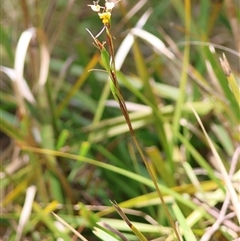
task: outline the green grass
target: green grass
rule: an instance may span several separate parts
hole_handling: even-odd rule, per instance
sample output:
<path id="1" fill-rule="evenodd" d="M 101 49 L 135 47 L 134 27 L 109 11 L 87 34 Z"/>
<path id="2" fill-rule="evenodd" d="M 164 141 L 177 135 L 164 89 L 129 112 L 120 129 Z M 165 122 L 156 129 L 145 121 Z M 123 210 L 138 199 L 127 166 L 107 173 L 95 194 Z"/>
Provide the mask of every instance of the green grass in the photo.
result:
<path id="1" fill-rule="evenodd" d="M 113 10 L 111 20 L 111 32 L 115 51 L 116 77 L 126 104 L 137 141 L 146 159 L 147 169 L 131 137 L 128 126 L 118 104 L 111 94 L 108 75 L 104 68 L 107 64 L 101 60 L 99 50 L 92 44 L 93 40 L 86 28 L 96 35 L 103 27 L 98 15 L 89 8 L 90 1 L 35 1 L 32 5 L 24 0 L 17 5 L 12 1 L 4 1 L 1 7 L 1 91 L 0 95 L 1 105 L 0 125 L 1 137 L 1 198 L 0 235 L 7 240 L 86 240 L 90 241 L 99 240 L 109 241 L 124 240 L 177 240 L 153 180 L 160 190 L 169 213 L 183 241 L 236 240 L 240 234 L 239 179 L 240 104 L 239 77 L 240 48 L 237 30 L 240 21 L 238 4 L 231 1 L 220 2 L 210 1 L 119 1 Z M 104 31 L 98 38 L 101 43 L 107 39 Z M 228 11 L 232 3 L 234 11 Z M 32 25 L 36 29 L 27 29 Z M 104 5 L 103 0 L 98 3 Z"/>

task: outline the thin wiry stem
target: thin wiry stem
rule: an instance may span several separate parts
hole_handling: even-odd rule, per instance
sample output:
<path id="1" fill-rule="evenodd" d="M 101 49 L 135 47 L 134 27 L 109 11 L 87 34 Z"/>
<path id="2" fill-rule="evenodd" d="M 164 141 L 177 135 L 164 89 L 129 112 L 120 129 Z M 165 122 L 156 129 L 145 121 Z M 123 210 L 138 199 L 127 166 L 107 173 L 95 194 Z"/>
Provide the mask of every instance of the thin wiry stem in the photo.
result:
<path id="1" fill-rule="evenodd" d="M 111 59 L 112 59 L 110 72 L 109 73 L 115 87 L 116 88 L 119 95 L 115 96 L 117 99 L 122 113 L 125 119 L 129 129 L 131 136 L 140 155 L 144 163 L 153 182 L 158 194 L 161 201 L 164 209 L 167 215 L 169 220 L 178 240 L 180 241 L 181 239 L 178 231 L 177 230 L 173 220 L 165 203 L 164 200 L 163 196 L 160 190 L 156 180 L 147 160 L 139 144 L 134 132 L 128 112 L 123 96 L 119 87 L 118 81 L 117 81 L 115 64 L 114 55 L 114 49 L 112 37 L 108 25 L 106 29 L 107 37 L 107 41 L 110 53 Z"/>

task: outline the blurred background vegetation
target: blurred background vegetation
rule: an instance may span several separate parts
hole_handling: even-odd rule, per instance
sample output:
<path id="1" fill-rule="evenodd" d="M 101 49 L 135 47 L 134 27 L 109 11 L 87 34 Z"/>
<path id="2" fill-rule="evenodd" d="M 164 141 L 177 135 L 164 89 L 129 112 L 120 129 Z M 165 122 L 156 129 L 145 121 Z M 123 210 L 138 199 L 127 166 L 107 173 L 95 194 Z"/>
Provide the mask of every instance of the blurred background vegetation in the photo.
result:
<path id="1" fill-rule="evenodd" d="M 1 95 L 0 135 L 1 147 L 1 202 L 0 237 L 4 240 L 133 240 L 140 240 L 115 211 L 109 200 L 116 201 L 137 229 L 149 240 L 174 240 L 172 229 L 146 169 L 132 141 L 122 114 L 110 93 L 107 73 L 100 71 L 88 71 L 92 69 L 102 69 L 99 54 L 86 28 L 96 36 L 104 26 L 98 16 L 88 5 L 93 3 L 87 0 L 32 0 L 1 1 Z M 113 8 L 111 28 L 114 40 L 120 84 L 138 140 L 148 159 L 153 172 L 164 195 L 165 201 L 183 239 L 187 241 L 199 240 L 228 241 L 237 240 L 240 234 L 239 183 L 240 178 L 239 165 L 239 120 L 240 34 L 239 27 L 240 17 L 239 2 L 232 0 L 166 1 L 148 0 L 122 0 Z M 78 232 L 75 234 L 59 221 L 59 216 Z M 99 41 L 105 41 L 105 32 L 99 36 Z M 103 0 L 98 3 L 104 5 Z"/>

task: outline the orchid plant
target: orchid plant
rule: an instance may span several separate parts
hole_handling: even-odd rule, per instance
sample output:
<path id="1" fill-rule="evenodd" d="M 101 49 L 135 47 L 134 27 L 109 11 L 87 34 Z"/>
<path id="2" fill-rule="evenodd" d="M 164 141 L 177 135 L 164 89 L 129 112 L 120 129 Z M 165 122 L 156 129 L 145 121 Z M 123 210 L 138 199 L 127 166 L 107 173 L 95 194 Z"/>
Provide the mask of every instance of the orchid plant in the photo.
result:
<path id="1" fill-rule="evenodd" d="M 135 135 L 124 99 L 118 84 L 116 68 L 115 66 L 114 53 L 113 37 L 110 30 L 111 26 L 111 21 L 112 11 L 118 1 L 114 3 L 107 0 L 105 0 L 105 6 L 100 6 L 98 1 L 93 1 L 93 5 L 88 5 L 93 11 L 98 13 L 99 18 L 101 19 L 104 26 L 100 32 L 95 36 L 87 29 L 94 41 L 94 45 L 100 50 L 101 54 L 101 58 L 103 65 L 105 69 L 108 73 L 110 78 L 110 88 L 113 95 L 115 99 L 118 103 L 129 129 L 132 138 L 146 167 L 153 182 L 157 192 L 171 224 L 177 239 L 179 241 L 181 240 L 179 234 L 171 216 L 165 203 L 161 192 L 156 179 L 144 154 Z M 114 206 L 116 210 L 140 240 L 146 241 L 147 240 L 143 234 L 135 227 L 131 223 L 118 205 L 115 202 L 113 206 Z M 97 39 L 104 31 L 106 31 L 107 41 L 101 42 Z M 104 47 L 107 42 L 109 53 L 105 47 Z"/>

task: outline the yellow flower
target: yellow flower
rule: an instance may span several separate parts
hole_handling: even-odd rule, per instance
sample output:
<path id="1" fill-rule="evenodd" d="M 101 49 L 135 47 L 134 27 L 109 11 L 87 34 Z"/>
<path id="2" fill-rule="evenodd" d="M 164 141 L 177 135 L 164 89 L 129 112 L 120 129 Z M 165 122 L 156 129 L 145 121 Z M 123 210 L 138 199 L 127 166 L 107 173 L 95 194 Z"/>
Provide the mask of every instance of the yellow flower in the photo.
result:
<path id="1" fill-rule="evenodd" d="M 111 14 L 110 12 L 104 12 L 102 13 L 98 13 L 98 14 L 100 18 L 101 19 L 102 19 L 103 24 L 106 25 L 110 22 Z"/>

